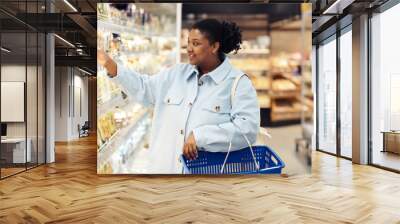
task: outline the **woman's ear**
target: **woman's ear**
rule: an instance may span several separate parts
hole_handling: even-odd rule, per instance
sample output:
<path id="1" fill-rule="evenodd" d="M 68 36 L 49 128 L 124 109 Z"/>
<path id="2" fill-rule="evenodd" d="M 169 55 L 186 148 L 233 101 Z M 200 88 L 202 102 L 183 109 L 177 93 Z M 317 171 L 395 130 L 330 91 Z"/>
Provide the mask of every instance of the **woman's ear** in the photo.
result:
<path id="1" fill-rule="evenodd" d="M 220 43 L 219 42 L 215 42 L 216 43 L 213 43 L 212 47 L 212 51 L 214 54 L 218 54 L 216 53 L 218 52 L 220 47 Z"/>

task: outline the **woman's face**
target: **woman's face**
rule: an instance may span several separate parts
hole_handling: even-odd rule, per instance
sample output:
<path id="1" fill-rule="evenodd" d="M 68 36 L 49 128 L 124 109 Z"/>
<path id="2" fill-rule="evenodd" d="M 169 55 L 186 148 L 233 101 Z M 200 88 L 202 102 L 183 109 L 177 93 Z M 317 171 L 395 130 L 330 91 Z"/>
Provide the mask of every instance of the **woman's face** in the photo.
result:
<path id="1" fill-rule="evenodd" d="M 190 64 L 195 65 L 200 65 L 214 56 L 217 55 L 219 44 L 218 42 L 214 43 L 215 44 L 210 44 L 209 40 L 197 29 L 192 29 L 189 33 L 188 42 L 188 46 L 187 51 L 189 59 Z"/>

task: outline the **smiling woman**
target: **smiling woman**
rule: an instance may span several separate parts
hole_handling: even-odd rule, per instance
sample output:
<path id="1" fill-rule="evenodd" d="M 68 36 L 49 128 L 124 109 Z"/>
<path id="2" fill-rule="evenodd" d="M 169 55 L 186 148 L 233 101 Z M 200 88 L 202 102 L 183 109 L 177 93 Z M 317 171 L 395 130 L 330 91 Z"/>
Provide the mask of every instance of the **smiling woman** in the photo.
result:
<path id="1" fill-rule="evenodd" d="M 189 60 L 191 64 L 199 65 L 199 63 L 207 63 L 207 59 L 216 61 L 216 58 L 208 58 L 208 56 L 217 55 L 219 61 L 223 61 L 226 53 L 227 54 L 235 50 L 235 55 L 239 49 L 242 42 L 242 38 L 240 29 L 235 23 L 223 22 L 222 23 L 215 19 L 205 19 L 194 24 L 189 34 L 188 43 L 188 50 Z"/>
<path id="2" fill-rule="evenodd" d="M 220 21 L 213 19 L 208 19 L 197 22 L 191 29 L 188 40 L 188 55 L 190 59 L 190 64 L 178 64 L 168 69 L 151 76 L 140 74 L 125 67 L 121 63 L 114 60 L 100 49 L 98 53 L 98 63 L 106 69 L 110 78 L 112 78 L 121 85 L 127 94 L 144 105 L 154 106 L 154 112 L 150 144 L 151 167 L 148 169 L 148 173 L 182 173 L 182 167 L 180 159 L 181 153 L 188 159 L 192 160 L 196 159 L 199 150 L 215 152 L 227 151 L 231 142 L 231 150 L 238 150 L 254 143 L 259 129 L 260 115 L 256 92 L 249 78 L 241 71 L 233 67 L 226 56 L 230 52 L 239 50 L 242 41 L 240 29 L 233 23 Z M 236 79 L 235 99 L 231 100 L 231 92 Z M 243 136 L 247 136 L 247 141 Z"/>

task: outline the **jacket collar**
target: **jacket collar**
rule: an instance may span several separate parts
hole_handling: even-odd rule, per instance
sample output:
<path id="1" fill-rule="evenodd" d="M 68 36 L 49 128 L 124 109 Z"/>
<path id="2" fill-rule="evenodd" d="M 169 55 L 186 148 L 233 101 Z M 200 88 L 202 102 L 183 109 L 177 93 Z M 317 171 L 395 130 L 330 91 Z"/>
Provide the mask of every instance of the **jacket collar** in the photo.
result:
<path id="1" fill-rule="evenodd" d="M 227 76 L 231 70 L 232 68 L 232 66 L 228 58 L 229 57 L 225 57 L 224 61 L 215 69 L 212 71 L 203 75 L 203 76 L 207 75 L 208 76 L 217 84 L 221 83 Z M 196 74 L 197 76 L 199 73 L 199 72 L 196 66 L 192 65 L 192 70 L 187 78 L 189 79 L 192 75 Z"/>

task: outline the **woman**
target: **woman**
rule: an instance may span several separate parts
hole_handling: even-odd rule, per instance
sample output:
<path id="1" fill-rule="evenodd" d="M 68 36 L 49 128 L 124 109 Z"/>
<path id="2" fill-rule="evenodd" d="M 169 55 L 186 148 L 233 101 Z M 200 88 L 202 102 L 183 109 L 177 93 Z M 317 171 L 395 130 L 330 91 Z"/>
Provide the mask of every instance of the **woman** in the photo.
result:
<path id="1" fill-rule="evenodd" d="M 233 151 L 248 146 L 242 134 L 246 135 L 252 145 L 255 142 L 259 126 L 259 108 L 255 89 L 247 76 L 243 76 L 243 72 L 233 67 L 225 55 L 233 51 L 237 52 L 240 48 L 241 40 L 241 30 L 233 23 L 223 22 L 213 19 L 207 19 L 196 23 L 192 28 L 189 34 L 187 51 L 190 64 L 177 64 L 171 68 L 151 76 L 139 74 L 126 68 L 114 61 L 103 52 L 98 52 L 98 63 L 106 68 L 110 77 L 118 81 L 129 95 L 145 105 L 150 105 L 154 107 L 154 114 L 151 133 L 150 148 L 152 163 L 150 173 L 181 173 L 182 165 L 179 158 L 181 154 L 190 159 L 196 159 L 198 150 L 216 151 L 227 151 L 231 139 Z M 234 98 L 231 104 L 231 89 L 234 81 L 237 76 L 241 76 L 237 85 Z"/>

